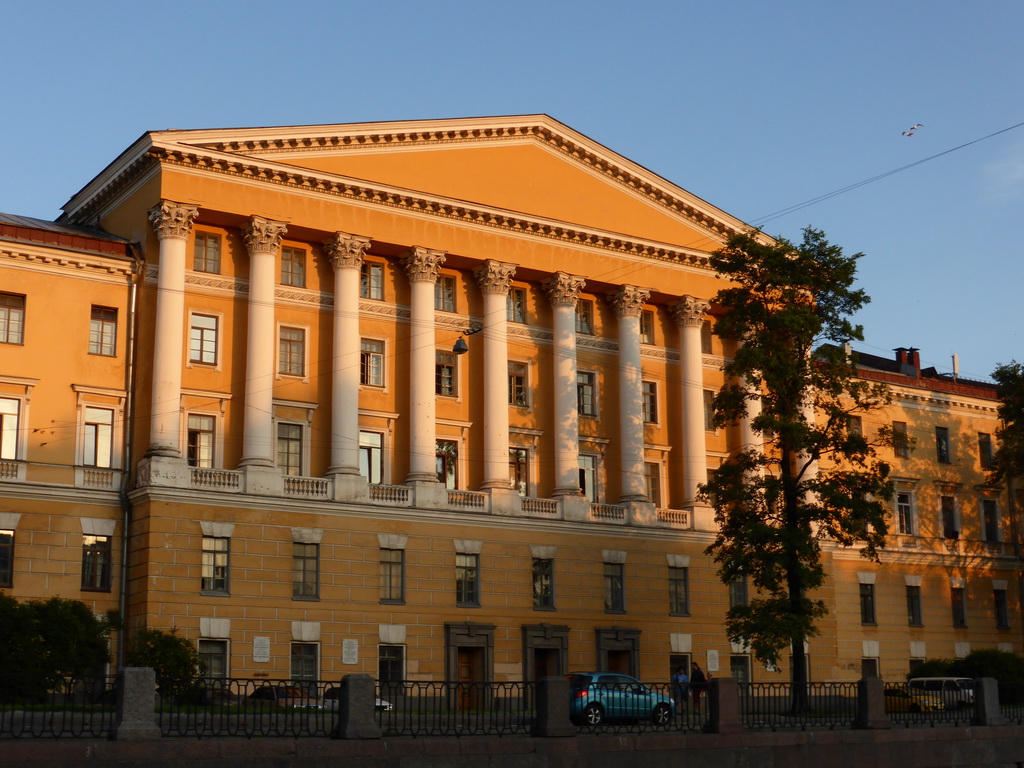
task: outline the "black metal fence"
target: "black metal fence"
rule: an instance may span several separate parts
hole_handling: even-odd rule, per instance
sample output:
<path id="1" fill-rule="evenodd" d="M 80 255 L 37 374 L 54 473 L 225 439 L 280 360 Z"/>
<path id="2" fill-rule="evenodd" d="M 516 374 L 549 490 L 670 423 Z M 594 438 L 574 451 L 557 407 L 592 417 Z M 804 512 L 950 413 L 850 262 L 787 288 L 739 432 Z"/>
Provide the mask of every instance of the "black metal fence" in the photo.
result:
<path id="1" fill-rule="evenodd" d="M 885 684 L 885 704 L 886 712 L 893 725 L 901 725 L 905 727 L 915 727 L 963 724 L 971 722 L 974 714 L 973 695 L 963 697 L 948 691 L 928 691 L 904 684 Z"/>
<path id="2" fill-rule="evenodd" d="M 405 682 L 384 684 L 379 687 L 376 705 L 378 723 L 384 734 L 413 737 L 443 735 L 453 736 L 530 734 L 536 717 L 536 682 L 481 683 Z"/>
<path id="3" fill-rule="evenodd" d="M 858 683 L 809 683 L 800 687 L 785 683 L 747 683 L 739 685 L 741 718 L 746 728 L 753 730 L 822 730 L 847 729 L 852 727 L 857 716 L 858 698 Z"/>
<path id="4" fill-rule="evenodd" d="M 107 738 L 112 730 L 115 722 L 116 678 L 99 676 L 83 677 L 0 674 L 0 738 L 57 738 L 62 737 Z"/>

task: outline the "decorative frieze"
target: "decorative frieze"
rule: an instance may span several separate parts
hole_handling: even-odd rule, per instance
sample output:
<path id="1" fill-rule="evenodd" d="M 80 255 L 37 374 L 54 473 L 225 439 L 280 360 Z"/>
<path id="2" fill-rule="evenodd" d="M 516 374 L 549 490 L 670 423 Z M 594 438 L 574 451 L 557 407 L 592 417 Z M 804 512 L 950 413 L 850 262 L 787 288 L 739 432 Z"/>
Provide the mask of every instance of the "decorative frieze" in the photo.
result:
<path id="1" fill-rule="evenodd" d="M 172 238 L 187 239 L 191 234 L 193 222 L 198 213 L 198 207 L 180 204 L 164 200 L 149 211 L 149 219 L 159 239 Z"/>
<path id="2" fill-rule="evenodd" d="M 488 260 L 474 272 L 478 285 L 483 293 L 496 293 L 507 295 L 511 286 L 511 282 L 516 270 L 517 265 Z"/>
<path id="3" fill-rule="evenodd" d="M 401 263 L 407 274 L 410 282 L 436 282 L 440 266 L 444 263 L 446 256 L 446 251 L 434 250 L 418 246 L 414 246 L 407 255 L 401 259 Z"/>
<path id="4" fill-rule="evenodd" d="M 698 327 L 703 323 L 705 315 L 710 307 L 710 302 L 688 295 L 680 297 L 680 301 L 671 308 L 672 315 L 678 326 L 685 326 Z"/>
<path id="5" fill-rule="evenodd" d="M 552 278 L 543 285 L 552 305 L 566 305 L 575 307 L 579 294 L 585 286 L 585 277 L 570 275 L 563 272 L 556 272 Z"/>
<path id="6" fill-rule="evenodd" d="M 336 270 L 343 267 L 360 268 L 364 256 L 370 245 L 371 238 L 353 235 L 339 231 L 334 233 L 331 239 L 325 242 L 324 246 L 332 267 Z"/>
<path id="7" fill-rule="evenodd" d="M 609 299 L 617 315 L 621 317 L 639 317 L 644 304 L 650 296 L 650 289 L 627 285 L 623 285 L 618 292 L 609 295 Z"/>
<path id="8" fill-rule="evenodd" d="M 272 220 L 257 216 L 252 216 L 249 224 L 244 233 L 244 241 L 249 254 L 260 253 L 275 253 L 279 250 L 282 238 L 287 230 L 286 223 Z"/>

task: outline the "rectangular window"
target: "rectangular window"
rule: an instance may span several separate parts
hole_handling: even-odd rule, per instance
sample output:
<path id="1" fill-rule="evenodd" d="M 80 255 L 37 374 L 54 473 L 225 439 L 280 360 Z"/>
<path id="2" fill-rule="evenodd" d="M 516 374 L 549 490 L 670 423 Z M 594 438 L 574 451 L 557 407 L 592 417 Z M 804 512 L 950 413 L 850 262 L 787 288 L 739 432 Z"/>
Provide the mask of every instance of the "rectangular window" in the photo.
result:
<path id="1" fill-rule="evenodd" d="M 738 576 L 729 583 L 729 602 L 730 608 L 747 605 L 749 600 L 747 580 L 745 576 Z"/>
<path id="2" fill-rule="evenodd" d="M 990 499 L 982 499 L 983 530 L 984 540 L 990 543 L 996 543 L 1000 541 L 1000 523 L 998 506 L 996 500 Z"/>
<path id="3" fill-rule="evenodd" d="M 404 550 L 398 549 L 385 549 L 380 549 L 380 602 L 386 604 L 403 604 L 405 599 L 404 595 L 405 577 L 405 565 Z"/>
<path id="4" fill-rule="evenodd" d="M 904 422 L 894 421 L 892 424 L 892 430 L 894 454 L 896 458 L 909 458 L 909 439 L 907 429 L 907 424 Z"/>
<path id="5" fill-rule="evenodd" d="M 687 567 L 674 567 L 670 566 L 668 570 L 669 604 L 669 615 L 689 615 L 689 580 Z"/>
<path id="6" fill-rule="evenodd" d="M 458 476 L 457 472 L 458 454 L 458 442 L 450 440 L 436 440 L 436 468 L 438 481 L 448 489 L 453 490 L 458 489 Z"/>
<path id="7" fill-rule="evenodd" d="M 643 310 L 640 315 L 639 330 L 641 343 L 652 345 L 655 343 L 654 321 L 654 312 L 650 310 Z"/>
<path id="8" fill-rule="evenodd" d="M 228 676 L 228 663 L 227 640 L 205 640 L 199 639 L 198 644 L 198 653 L 203 666 L 203 677 L 208 680 L 225 680 Z"/>
<path id="9" fill-rule="evenodd" d="M 215 316 L 192 314 L 190 320 L 191 325 L 190 332 L 189 361 L 193 363 L 215 365 L 217 361 L 218 331 L 219 320 Z"/>
<path id="10" fill-rule="evenodd" d="M 360 268 L 360 297 L 366 299 L 383 300 L 383 264 L 364 261 Z"/>
<path id="11" fill-rule="evenodd" d="M 620 613 L 625 612 L 624 569 L 624 563 L 612 563 L 604 562 L 604 578 L 605 612 Z"/>
<path id="12" fill-rule="evenodd" d="M 951 457 L 949 431 L 947 427 L 935 427 L 936 453 L 937 462 L 947 464 L 951 462 Z"/>
<path id="13" fill-rule="evenodd" d="M 317 598 L 319 593 L 319 544 L 293 542 L 293 598 L 304 599 Z"/>
<path id="14" fill-rule="evenodd" d="M 117 308 L 93 306 L 91 310 L 89 342 L 88 352 L 93 355 L 110 356 L 116 356 L 117 316 Z"/>
<path id="15" fill-rule="evenodd" d="M 298 643 L 292 642 L 291 647 L 291 682 L 309 694 L 315 695 L 316 685 L 318 678 L 318 643 Z"/>
<path id="16" fill-rule="evenodd" d="M 715 431 L 714 416 L 715 412 L 714 407 L 715 392 L 711 390 L 703 390 L 704 420 L 704 425 L 705 431 Z"/>
<path id="17" fill-rule="evenodd" d="M 909 535 L 916 535 L 915 519 L 913 505 L 913 495 L 909 492 L 897 492 L 896 499 L 898 530 L 900 534 Z"/>
<path id="18" fill-rule="evenodd" d="M 214 441 L 215 419 L 212 415 L 189 414 L 187 421 L 187 462 L 189 466 L 203 468 L 212 468 L 214 464 Z"/>
<path id="19" fill-rule="evenodd" d="M 114 414 L 112 410 L 86 406 L 84 416 L 83 452 L 82 461 L 84 466 L 108 468 L 112 465 L 113 436 L 113 424 Z"/>
<path id="20" fill-rule="evenodd" d="M 221 273 L 221 239 L 219 235 L 197 231 L 195 235 L 195 246 L 193 267 L 194 271 L 213 273 Z"/>
<path id="21" fill-rule="evenodd" d="M 584 299 L 578 299 L 576 306 L 575 319 L 576 317 L 576 333 L 591 335 L 594 333 L 594 305 L 592 301 Z"/>
<path id="22" fill-rule="evenodd" d="M 457 605 L 465 607 L 478 607 L 480 603 L 479 582 L 479 554 L 456 554 L 456 599 Z"/>
<path id="23" fill-rule="evenodd" d="M 359 436 L 360 466 L 360 474 L 366 479 L 369 484 L 381 484 L 383 480 L 383 435 L 380 433 L 360 431 Z"/>
<path id="24" fill-rule="evenodd" d="M 360 364 L 360 383 L 367 386 L 384 387 L 384 342 L 364 339 L 361 341 Z"/>
<path id="25" fill-rule="evenodd" d="M 963 628 L 967 626 L 966 614 L 965 591 L 963 587 L 951 587 L 951 594 L 952 623 L 955 628 Z"/>
<path id="26" fill-rule="evenodd" d="M 512 287 L 507 296 L 507 322 L 526 323 L 526 312 L 527 294 L 525 288 L 517 287 Z"/>
<path id="27" fill-rule="evenodd" d="M 597 457 L 589 454 L 579 454 L 578 458 L 579 474 L 579 481 L 581 492 L 588 500 L 591 503 L 597 503 L 598 496 L 597 487 Z"/>
<path id="28" fill-rule="evenodd" d="M 201 591 L 225 594 L 229 593 L 229 549 L 230 539 L 226 537 L 213 537 L 203 536 L 202 543 Z"/>
<path id="29" fill-rule="evenodd" d="M 533 609 L 554 610 L 553 567 L 553 560 L 546 558 L 533 558 L 532 563 Z"/>
<path id="30" fill-rule="evenodd" d="M 81 589 L 87 591 L 110 591 L 111 587 L 112 557 L 112 543 L 111 536 L 83 535 L 82 569 Z"/>
<path id="31" fill-rule="evenodd" d="M 986 433 L 978 433 L 978 443 L 980 464 L 981 468 L 987 470 L 992 469 L 993 465 L 993 447 L 991 435 Z"/>
<path id="32" fill-rule="evenodd" d="M 1007 589 L 996 589 L 993 591 L 996 622 L 997 629 L 1009 629 L 1010 626 Z"/>
<path id="33" fill-rule="evenodd" d="M 642 410 L 644 422 L 652 424 L 658 422 L 658 409 L 657 386 L 655 382 L 647 381 L 642 381 Z"/>
<path id="34" fill-rule="evenodd" d="M 453 397 L 457 395 L 457 356 L 451 352 L 436 351 L 435 364 L 435 391 L 437 395 Z"/>
<path id="35" fill-rule="evenodd" d="M 578 414 L 582 416 L 596 417 L 598 412 L 597 409 L 597 374 L 594 372 L 577 372 L 577 386 Z"/>
<path id="36" fill-rule="evenodd" d="M 861 416 L 854 416 L 852 415 L 848 417 L 848 431 L 852 434 L 863 435 L 863 421 Z"/>
<path id="37" fill-rule="evenodd" d="M 701 350 L 702 354 L 712 354 L 712 325 L 710 321 L 706 320 L 702 322 L 701 329 Z"/>
<path id="38" fill-rule="evenodd" d="M 25 296 L 11 293 L 0 293 L 0 343 L 17 344 L 23 344 L 24 340 L 25 308 Z"/>
<path id="39" fill-rule="evenodd" d="M 404 669 L 404 647 L 396 645 L 380 645 L 378 649 L 378 683 L 383 684 L 389 683 L 393 684 L 400 683 L 405 680 Z"/>
<path id="40" fill-rule="evenodd" d="M 13 572 L 15 537 L 15 533 L 13 529 L 0 529 L 0 587 L 4 587 L 8 588 L 13 586 Z"/>
<path id="41" fill-rule="evenodd" d="M 510 405 L 521 407 L 528 407 L 528 368 L 525 363 L 513 362 L 508 362 L 508 401 Z"/>
<path id="42" fill-rule="evenodd" d="M 743 685 L 751 682 L 751 664 L 749 655 L 742 654 L 730 655 L 730 676 L 737 681 L 738 684 Z"/>
<path id="43" fill-rule="evenodd" d="M 862 658 L 861 663 L 861 678 L 879 678 L 879 660 L 876 658 Z"/>
<path id="44" fill-rule="evenodd" d="M 12 398 L 0 398 L 0 459 L 14 460 L 18 458 L 19 419 L 20 411 L 20 401 Z"/>
<path id="45" fill-rule="evenodd" d="M 951 496 L 941 496 L 940 501 L 943 530 L 943 537 L 947 539 L 959 539 L 959 525 L 955 502 L 955 498 Z"/>
<path id="46" fill-rule="evenodd" d="M 906 597 L 908 621 L 908 625 L 918 627 L 923 625 L 922 616 L 922 609 L 921 590 L 920 586 L 906 585 Z"/>
<path id="47" fill-rule="evenodd" d="M 279 422 L 277 432 L 277 466 L 282 469 L 284 475 L 297 476 L 302 475 L 302 426 L 298 424 Z"/>
<path id="48" fill-rule="evenodd" d="M 510 486 L 518 492 L 520 496 L 528 496 L 529 487 L 528 468 L 528 453 L 527 449 L 521 448 L 509 447 L 509 460 Z"/>
<path id="49" fill-rule="evenodd" d="M 292 248 L 283 248 L 281 256 L 281 285 L 297 287 L 306 287 L 306 265 L 305 261 L 306 255 L 304 250 Z"/>
<path id="50" fill-rule="evenodd" d="M 866 583 L 859 584 L 860 598 L 860 604 L 861 624 L 874 625 L 876 622 L 874 584 Z"/>
<path id="51" fill-rule="evenodd" d="M 435 310 L 454 312 L 456 311 L 456 280 L 454 276 L 448 275 L 439 275 L 435 283 Z"/>
<path id="52" fill-rule="evenodd" d="M 305 376 L 305 329 L 281 326 L 279 344 L 279 367 L 278 372 L 283 375 L 298 376 Z"/>
<path id="53" fill-rule="evenodd" d="M 660 464 L 656 462 L 645 462 L 644 466 L 645 482 L 645 486 L 647 498 L 656 508 L 661 508 L 661 485 Z"/>

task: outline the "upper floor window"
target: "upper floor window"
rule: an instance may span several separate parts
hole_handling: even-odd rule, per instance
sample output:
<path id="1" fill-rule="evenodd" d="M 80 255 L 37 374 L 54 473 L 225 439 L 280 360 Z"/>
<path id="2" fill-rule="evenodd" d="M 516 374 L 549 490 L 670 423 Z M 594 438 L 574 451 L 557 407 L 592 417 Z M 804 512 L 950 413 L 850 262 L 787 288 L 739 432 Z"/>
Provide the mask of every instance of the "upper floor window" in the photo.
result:
<path id="1" fill-rule="evenodd" d="M 657 423 L 658 419 L 658 410 L 657 383 L 650 381 L 643 381 L 641 386 L 642 390 L 642 405 L 643 421 L 646 423 Z"/>
<path id="2" fill-rule="evenodd" d="M 515 362 L 508 362 L 508 401 L 510 405 L 521 407 L 528 407 L 528 367 L 525 363 Z"/>
<path id="3" fill-rule="evenodd" d="M 952 623 L 955 628 L 963 628 L 967 626 L 967 620 L 965 597 L 965 589 L 962 587 L 951 587 L 951 601 Z"/>
<path id="4" fill-rule="evenodd" d="M 382 263 L 364 261 L 360 268 L 360 297 L 368 299 L 383 300 L 383 278 L 384 268 Z"/>
<path id="5" fill-rule="evenodd" d="M 640 339 L 641 343 L 652 345 L 655 343 L 654 319 L 655 317 L 654 312 L 650 310 L 643 310 L 640 316 L 639 327 Z"/>
<path id="6" fill-rule="evenodd" d="M 620 613 L 625 612 L 624 563 L 616 563 L 604 562 L 604 571 L 605 612 Z"/>
<path id="7" fill-rule="evenodd" d="M 380 602 L 388 604 L 399 604 L 404 603 L 405 562 L 404 550 L 381 548 L 380 553 Z"/>
<path id="8" fill-rule="evenodd" d="M 1008 597 L 1006 589 L 994 589 L 994 605 L 996 621 L 996 625 L 998 629 L 1010 629 L 1010 623 Z"/>
<path id="9" fill-rule="evenodd" d="M 734 578 L 729 584 L 729 602 L 730 608 L 740 606 L 744 606 L 748 604 L 748 586 L 746 577 L 741 575 Z"/>
<path id="10" fill-rule="evenodd" d="M 688 572 L 688 567 L 677 567 L 669 566 L 669 611 L 671 615 L 689 615 Z"/>
<path id="11" fill-rule="evenodd" d="M 437 439 L 436 444 L 436 468 L 438 481 L 448 489 L 453 490 L 458 488 L 458 475 L 457 471 L 458 455 L 458 441 Z"/>
<path id="12" fill-rule="evenodd" d="M 520 496 L 527 496 L 529 487 L 528 476 L 528 450 L 524 448 L 509 447 L 509 460 L 510 484 L 513 489 L 517 490 Z"/>
<path id="13" fill-rule="evenodd" d="M 204 468 L 212 468 L 214 457 L 214 440 L 215 418 L 209 415 L 189 414 L 187 421 L 187 462 L 189 466 Z"/>
<path id="14" fill-rule="evenodd" d="M 949 432 L 948 428 L 944 427 L 935 427 L 936 453 L 936 458 L 939 463 L 951 463 L 951 458 Z"/>
<path id="15" fill-rule="evenodd" d="M 230 539 L 226 537 L 203 536 L 202 541 L 201 588 L 203 592 L 229 593 L 229 569 Z"/>
<path id="16" fill-rule="evenodd" d="M 111 585 L 112 559 L 112 537 L 97 535 L 83 535 L 82 568 L 81 589 L 89 591 L 110 591 Z"/>
<path id="17" fill-rule="evenodd" d="M 852 415 L 848 417 L 848 431 L 852 434 L 863 435 L 863 421 L 861 416 L 856 416 Z"/>
<path id="18" fill-rule="evenodd" d="M 279 331 L 280 335 L 279 342 L 279 367 L 278 372 L 283 375 L 300 376 L 305 376 L 305 329 L 281 326 Z"/>
<path id="19" fill-rule="evenodd" d="M 13 398 L 0 398 L 0 459 L 14 460 L 18 458 L 19 428 L 19 421 L 21 401 Z"/>
<path id="20" fill-rule="evenodd" d="M 896 499 L 898 532 L 905 535 L 916 535 L 916 523 L 913 504 L 913 494 L 910 492 L 896 492 Z"/>
<path id="21" fill-rule="evenodd" d="M 512 287 L 507 296 L 507 319 L 509 322 L 522 323 L 526 323 L 527 312 L 526 314 L 527 294 L 526 289 L 521 287 Z"/>
<path id="22" fill-rule="evenodd" d="M 892 431 L 894 455 L 898 458 L 909 458 L 909 447 L 910 445 L 906 422 L 892 421 Z"/>
<path id="23" fill-rule="evenodd" d="M 293 476 L 302 475 L 302 425 L 293 423 L 279 422 L 277 432 L 277 466 L 282 469 L 283 474 Z"/>
<path id="24" fill-rule="evenodd" d="M 534 609 L 545 610 L 554 610 L 553 565 L 553 560 L 549 558 L 533 558 L 532 563 L 533 605 Z"/>
<path id="25" fill-rule="evenodd" d="M 711 390 L 703 390 L 704 422 L 705 431 L 715 431 L 714 417 L 715 413 L 714 406 L 715 392 Z"/>
<path id="26" fill-rule="evenodd" d="M 380 387 L 384 385 L 384 341 L 363 339 L 361 343 L 360 362 L 360 381 L 361 385 Z"/>
<path id="27" fill-rule="evenodd" d="M 113 410 L 86 406 L 84 415 L 83 452 L 82 462 L 84 466 L 107 468 L 111 466 L 113 445 L 113 423 L 114 415 Z"/>
<path id="28" fill-rule="evenodd" d="M 215 316 L 196 314 L 192 314 L 190 320 L 190 335 L 189 358 L 190 362 L 195 363 L 214 365 L 217 361 L 218 333 L 219 319 Z"/>
<path id="29" fill-rule="evenodd" d="M 360 474 L 371 484 L 381 484 L 383 476 L 383 434 L 375 432 L 360 431 L 359 436 L 360 466 Z"/>
<path id="30" fill-rule="evenodd" d="M 195 271 L 211 273 L 221 273 L 221 239 L 219 235 L 197 231 L 195 235 L 195 245 L 193 267 Z"/>
<path id="31" fill-rule="evenodd" d="M 457 356 L 451 352 L 436 351 L 435 364 L 435 391 L 439 396 L 457 396 Z"/>
<path id="32" fill-rule="evenodd" d="M 922 626 L 923 622 L 922 615 L 922 610 L 921 587 L 914 585 L 906 585 L 906 595 L 908 622 L 908 626 Z"/>
<path id="33" fill-rule="evenodd" d="M 978 444 L 980 464 L 981 468 L 987 470 L 993 468 L 993 447 L 991 435 L 986 433 L 978 433 Z"/>
<path id="34" fill-rule="evenodd" d="M 876 618 L 874 584 L 868 583 L 862 583 L 859 585 L 860 595 L 860 602 L 861 624 L 876 624 Z"/>
<path id="35" fill-rule="evenodd" d="M 646 493 L 649 501 L 654 504 L 656 508 L 661 508 L 661 487 L 660 464 L 653 462 L 645 462 L 644 467 Z"/>
<path id="36" fill-rule="evenodd" d="M 597 456 L 589 454 L 579 454 L 578 458 L 579 474 L 579 481 L 581 492 L 591 503 L 596 503 L 598 499 L 597 476 Z"/>
<path id="37" fill-rule="evenodd" d="M 456 312 L 456 278 L 451 275 L 445 275 L 443 274 L 438 276 L 434 286 L 435 290 L 435 309 L 441 311 Z"/>
<path id="38" fill-rule="evenodd" d="M 0 293 L 0 343 L 17 344 L 23 344 L 24 337 L 25 305 L 26 301 L 24 295 L 8 293 Z"/>
<path id="39" fill-rule="evenodd" d="M 940 502 L 943 531 L 943 537 L 947 539 L 958 539 L 959 535 L 960 527 L 956 508 L 955 497 L 951 496 L 940 496 Z"/>
<path id="40" fill-rule="evenodd" d="M 306 255 L 304 250 L 293 248 L 283 248 L 281 254 L 281 285 L 297 287 L 306 287 Z"/>
<path id="41" fill-rule="evenodd" d="M 0 587 L 8 588 L 13 586 L 13 575 L 15 532 L 13 529 L 0 529 Z"/>
<path id="42" fill-rule="evenodd" d="M 582 416 L 596 417 L 598 412 L 597 405 L 597 374 L 593 372 L 581 371 L 577 373 L 577 386 L 578 414 Z"/>
<path id="43" fill-rule="evenodd" d="M 456 605 L 467 607 L 478 607 L 480 603 L 479 554 L 456 554 Z"/>
<path id="44" fill-rule="evenodd" d="M 701 329 L 701 352 L 704 354 L 711 354 L 713 350 L 712 345 L 712 325 L 710 321 L 706 320 L 702 322 Z"/>
<path id="45" fill-rule="evenodd" d="M 576 310 L 575 314 L 576 322 L 576 333 L 591 335 L 594 333 L 594 305 L 593 301 L 585 299 L 578 299 L 576 305 Z"/>
<path id="46" fill-rule="evenodd" d="M 91 310 L 89 342 L 89 354 L 107 356 L 116 356 L 117 319 L 117 308 L 93 306 Z"/>
<path id="47" fill-rule="evenodd" d="M 982 512 L 983 534 L 985 542 L 996 543 L 1000 541 L 1000 525 L 998 505 L 995 499 L 982 499 Z"/>

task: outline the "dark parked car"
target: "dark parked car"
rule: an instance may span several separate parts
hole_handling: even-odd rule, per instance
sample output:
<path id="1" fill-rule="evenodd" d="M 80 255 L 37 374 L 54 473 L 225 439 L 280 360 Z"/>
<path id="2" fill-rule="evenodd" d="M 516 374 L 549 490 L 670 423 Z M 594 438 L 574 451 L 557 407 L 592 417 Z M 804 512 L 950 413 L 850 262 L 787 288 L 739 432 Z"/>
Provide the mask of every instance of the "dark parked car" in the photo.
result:
<path id="1" fill-rule="evenodd" d="M 573 721 L 579 724 L 597 725 L 609 720 L 637 720 L 648 719 L 657 726 L 667 726 L 675 716 L 675 704 L 670 697 L 653 690 L 635 678 L 620 673 L 600 672 L 568 674 L 571 694 L 570 715 Z"/>

